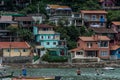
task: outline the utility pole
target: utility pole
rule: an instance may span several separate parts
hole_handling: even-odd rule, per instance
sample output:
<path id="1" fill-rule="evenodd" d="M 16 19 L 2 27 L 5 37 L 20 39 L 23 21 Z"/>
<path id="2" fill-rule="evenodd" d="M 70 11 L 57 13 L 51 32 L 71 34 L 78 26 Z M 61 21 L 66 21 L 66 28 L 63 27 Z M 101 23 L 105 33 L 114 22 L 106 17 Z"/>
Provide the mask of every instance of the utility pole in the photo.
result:
<path id="1" fill-rule="evenodd" d="M 31 5 L 32 1 L 32 0 L 30 0 L 29 2 Z"/>
<path id="2" fill-rule="evenodd" d="M 38 15 L 39 13 L 39 3 L 37 4 L 38 8 Z"/>

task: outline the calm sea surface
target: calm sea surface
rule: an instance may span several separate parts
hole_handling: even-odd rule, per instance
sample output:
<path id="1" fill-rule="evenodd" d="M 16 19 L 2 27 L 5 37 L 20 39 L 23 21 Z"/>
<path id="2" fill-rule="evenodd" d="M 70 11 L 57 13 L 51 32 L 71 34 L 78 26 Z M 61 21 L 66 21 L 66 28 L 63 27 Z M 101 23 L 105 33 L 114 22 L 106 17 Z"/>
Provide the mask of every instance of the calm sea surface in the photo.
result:
<path id="1" fill-rule="evenodd" d="M 78 76 L 76 73 L 77 68 L 65 68 L 67 69 L 61 68 L 41 68 L 37 69 L 27 68 L 27 76 L 36 76 L 34 77 L 41 76 L 62 76 L 61 80 L 120 80 L 120 68 L 115 68 L 115 70 L 103 70 L 100 68 L 98 68 L 98 69 L 100 73 L 102 72 L 105 74 L 101 75 L 96 75 L 95 68 L 81 68 L 82 75 Z M 14 71 L 14 75 L 17 76 L 19 76 L 21 73 L 21 69 L 7 69 L 8 74 L 9 73 L 13 71 Z M 0 70 L 1 72 L 3 71 L 1 70 Z"/>

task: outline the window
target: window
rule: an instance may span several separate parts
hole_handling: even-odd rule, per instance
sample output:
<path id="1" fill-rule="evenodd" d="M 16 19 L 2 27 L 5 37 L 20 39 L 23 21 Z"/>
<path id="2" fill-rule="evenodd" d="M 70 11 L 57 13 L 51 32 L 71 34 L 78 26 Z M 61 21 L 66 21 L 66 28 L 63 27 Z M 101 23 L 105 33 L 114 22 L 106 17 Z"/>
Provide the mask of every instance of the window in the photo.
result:
<path id="1" fill-rule="evenodd" d="M 50 36 L 48 36 L 48 39 L 50 39 Z"/>
<path id="2" fill-rule="evenodd" d="M 83 52 L 77 52 L 76 55 L 83 55 Z"/>
<path id="3" fill-rule="evenodd" d="M 103 56 L 108 56 L 108 51 L 101 51 L 100 55 Z"/>
<path id="4" fill-rule="evenodd" d="M 47 42 L 47 45 L 49 45 L 49 42 Z"/>
<path id="5" fill-rule="evenodd" d="M 48 31 L 48 28 L 43 28 L 42 30 L 44 31 Z"/>
<path id="6" fill-rule="evenodd" d="M 102 15 L 100 15 L 100 18 L 104 18 L 104 16 Z"/>
<path id="7" fill-rule="evenodd" d="M 10 52 L 10 49 L 6 49 L 7 52 Z"/>
<path id="8" fill-rule="evenodd" d="M 102 41 L 98 44 L 100 44 L 100 47 L 108 47 L 108 41 Z"/>
<path id="9" fill-rule="evenodd" d="M 53 45 L 56 45 L 56 42 L 53 42 Z"/>
<path id="10" fill-rule="evenodd" d="M 19 50 L 18 49 L 14 49 L 14 52 L 19 52 Z"/>
<path id="11" fill-rule="evenodd" d="M 78 43 L 77 45 L 79 48 L 80 44 L 80 43 Z"/>
<path id="12" fill-rule="evenodd" d="M 23 49 L 23 52 L 27 52 L 29 50 L 27 49 Z"/>
<path id="13" fill-rule="evenodd" d="M 92 47 L 92 43 L 88 42 L 90 43 L 87 43 L 87 47 L 90 48 Z"/>
<path id="14" fill-rule="evenodd" d="M 41 36 L 41 39 L 43 39 L 43 36 Z"/>
<path id="15" fill-rule="evenodd" d="M 96 20 L 96 15 L 92 15 L 92 20 Z"/>

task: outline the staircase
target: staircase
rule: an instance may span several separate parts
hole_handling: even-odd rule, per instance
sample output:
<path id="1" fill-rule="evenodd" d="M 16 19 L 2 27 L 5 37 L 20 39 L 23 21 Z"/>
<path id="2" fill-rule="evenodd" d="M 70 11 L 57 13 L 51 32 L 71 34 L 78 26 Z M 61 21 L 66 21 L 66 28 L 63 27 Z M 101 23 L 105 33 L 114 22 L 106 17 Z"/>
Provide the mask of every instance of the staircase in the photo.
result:
<path id="1" fill-rule="evenodd" d="M 40 60 L 40 57 L 37 55 L 33 57 L 32 64 L 39 64 Z"/>

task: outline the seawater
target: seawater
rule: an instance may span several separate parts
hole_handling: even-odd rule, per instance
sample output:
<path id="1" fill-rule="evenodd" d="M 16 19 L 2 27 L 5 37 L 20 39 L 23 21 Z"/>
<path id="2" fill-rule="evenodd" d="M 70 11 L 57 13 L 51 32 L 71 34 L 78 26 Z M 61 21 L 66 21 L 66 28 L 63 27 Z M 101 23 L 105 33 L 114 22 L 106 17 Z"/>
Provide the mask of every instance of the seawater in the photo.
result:
<path id="1" fill-rule="evenodd" d="M 61 80 L 120 80 L 120 68 L 115 68 L 115 70 L 102 70 L 101 68 L 97 68 L 101 74 L 102 72 L 105 74 L 101 75 L 96 75 L 96 73 L 95 68 L 81 68 L 81 75 L 77 75 L 76 72 L 77 68 L 36 68 L 38 69 L 34 68 L 26 68 L 27 72 L 27 76 L 30 77 L 28 76 L 39 77 L 45 76 L 43 77 L 48 76 L 57 76 L 61 77 Z M 12 69 L 7 69 L 8 74 L 9 73 L 13 71 L 14 72 L 14 76 L 20 76 L 21 73 L 22 75 L 22 69 L 14 69 L 10 68 Z"/>

